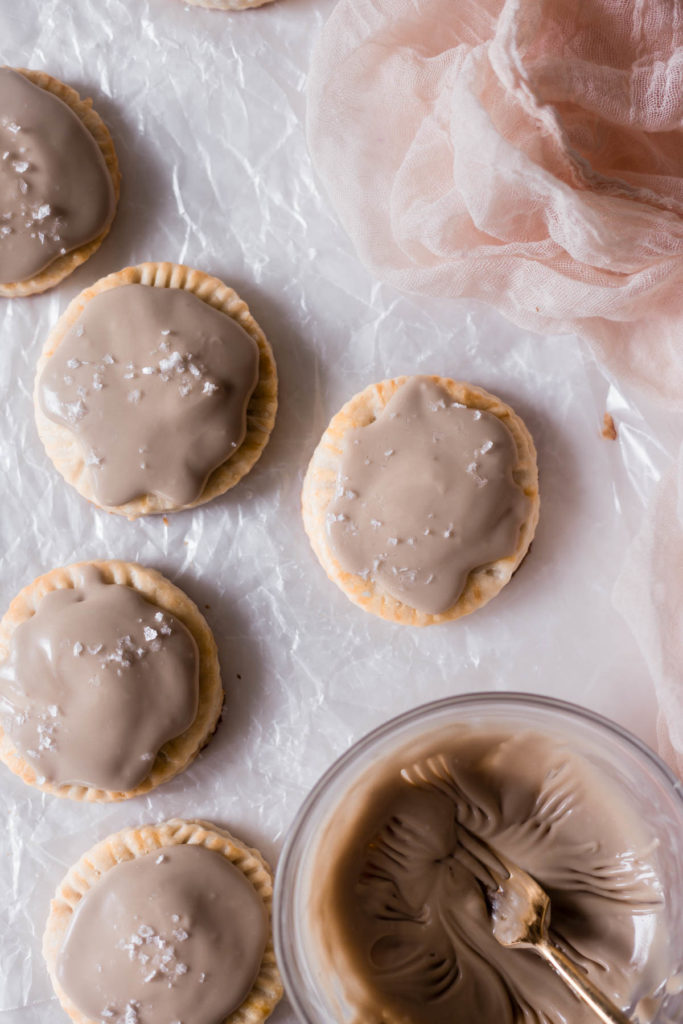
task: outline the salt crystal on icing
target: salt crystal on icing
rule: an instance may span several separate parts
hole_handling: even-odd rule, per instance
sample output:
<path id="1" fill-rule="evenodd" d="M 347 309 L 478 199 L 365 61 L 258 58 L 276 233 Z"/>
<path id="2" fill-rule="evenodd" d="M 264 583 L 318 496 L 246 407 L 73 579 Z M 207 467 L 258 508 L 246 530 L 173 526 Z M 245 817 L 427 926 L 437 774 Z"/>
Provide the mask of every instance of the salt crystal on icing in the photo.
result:
<path id="1" fill-rule="evenodd" d="M 189 934 L 183 929 L 177 929 L 173 931 L 174 938 L 179 942 L 185 941 L 189 938 Z"/>
<path id="2" fill-rule="evenodd" d="M 12 166 L 15 171 L 22 174 L 29 169 L 29 165 L 27 161 L 13 161 Z"/>
<path id="3" fill-rule="evenodd" d="M 34 212 L 34 220 L 42 220 L 46 218 L 51 213 L 51 209 L 50 205 L 46 203 L 38 207 L 37 211 Z"/>
<path id="4" fill-rule="evenodd" d="M 28 183 L 23 179 L 21 179 L 19 183 L 19 189 L 22 194 L 26 194 L 28 191 Z"/>
<path id="5" fill-rule="evenodd" d="M 155 864 L 159 865 L 165 863 L 166 859 L 166 857 L 162 854 L 156 858 Z"/>
<path id="6" fill-rule="evenodd" d="M 134 389 L 129 392 L 127 397 L 129 402 L 136 404 L 138 403 L 141 397 L 141 391 L 138 389 Z"/>
<path id="7" fill-rule="evenodd" d="M 73 646 L 73 653 L 75 656 L 79 656 L 83 653 L 84 645 L 80 641 L 76 641 Z"/>
<path id="8" fill-rule="evenodd" d="M 76 336 L 80 337 L 83 336 L 84 332 L 84 326 L 80 323 L 76 328 L 75 332 Z"/>
<path id="9" fill-rule="evenodd" d="M 67 361 L 67 367 L 70 369 L 78 369 L 81 365 L 81 360 L 76 358 L 72 358 Z"/>
<path id="10" fill-rule="evenodd" d="M 176 965 L 176 974 L 183 975 L 187 973 L 188 969 L 187 965 L 181 962 Z"/>
<path id="11" fill-rule="evenodd" d="M 143 366 L 141 372 L 145 375 L 150 375 L 154 373 L 155 371 L 154 367 L 150 366 Z"/>
<path id="12" fill-rule="evenodd" d="M 212 394 L 218 390 L 218 386 L 214 383 L 210 381 L 205 381 L 202 390 L 203 394 Z"/>
<path id="13" fill-rule="evenodd" d="M 146 641 L 150 641 L 156 639 L 158 635 L 158 631 L 149 626 L 144 626 L 144 637 Z"/>
<path id="14" fill-rule="evenodd" d="M 163 621 L 163 612 L 159 611 L 155 613 L 154 617 L 155 621 L 159 622 Z"/>

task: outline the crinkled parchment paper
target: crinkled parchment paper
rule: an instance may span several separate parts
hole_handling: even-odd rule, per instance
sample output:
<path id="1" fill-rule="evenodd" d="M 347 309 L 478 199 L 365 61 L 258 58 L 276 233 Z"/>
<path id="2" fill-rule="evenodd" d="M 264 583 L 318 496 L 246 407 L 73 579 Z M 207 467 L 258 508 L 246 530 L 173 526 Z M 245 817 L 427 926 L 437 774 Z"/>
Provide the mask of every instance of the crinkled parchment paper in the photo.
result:
<path id="1" fill-rule="evenodd" d="M 97 254 L 52 294 L 0 304 L 0 600 L 3 610 L 20 587 L 51 567 L 86 558 L 115 557 L 139 561 L 163 571 L 200 605 L 217 636 L 227 697 L 223 720 L 213 741 L 190 770 L 152 795 L 113 807 L 76 804 L 43 796 L 0 769 L 0 1024 L 50 1024 L 62 1018 L 38 952 L 50 895 L 70 863 L 95 841 L 123 826 L 177 815 L 213 818 L 275 860 L 287 826 L 310 786 L 333 759 L 372 726 L 425 700 L 473 690 L 518 689 L 570 699 L 607 714 L 654 745 L 656 714 L 652 685 L 635 641 L 610 600 L 627 545 L 670 455 L 664 433 L 602 374 L 583 347 L 526 334 L 483 306 L 417 301 L 378 285 L 360 265 L 315 182 L 303 137 L 304 89 L 309 49 L 332 5 L 331 0 L 282 0 L 261 9 L 233 15 L 187 7 L 176 0 L 0 0 L 0 61 L 45 69 L 91 97 L 114 136 L 123 171 L 122 200 L 112 233 Z M 183 261 L 220 276 L 244 297 L 273 345 L 281 376 L 281 407 L 273 438 L 254 471 L 226 496 L 197 511 L 129 523 L 90 507 L 56 475 L 36 437 L 31 400 L 34 366 L 45 336 L 73 295 L 100 276 L 146 259 Z M 420 631 L 390 625 L 358 611 L 326 578 L 309 548 L 299 517 L 300 486 L 307 461 L 329 418 L 347 398 L 373 380 L 411 372 L 441 373 L 474 382 L 498 393 L 526 419 L 539 449 L 543 514 L 530 554 L 511 584 L 487 608 L 460 622 Z M 617 441 L 600 436 L 606 410 L 615 418 Z M 286 1003 L 275 1014 L 279 1024 L 294 1018 Z"/>

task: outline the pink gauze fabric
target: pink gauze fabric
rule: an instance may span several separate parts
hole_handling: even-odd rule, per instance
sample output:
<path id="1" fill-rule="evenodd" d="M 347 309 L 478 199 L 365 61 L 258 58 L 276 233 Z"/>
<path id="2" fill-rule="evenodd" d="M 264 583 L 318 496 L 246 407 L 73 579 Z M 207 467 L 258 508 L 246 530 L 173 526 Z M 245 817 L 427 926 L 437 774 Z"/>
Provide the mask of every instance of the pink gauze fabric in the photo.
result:
<path id="1" fill-rule="evenodd" d="M 314 50 L 308 85 L 308 137 L 312 158 L 339 216 L 364 261 L 378 277 L 409 293 L 487 300 L 519 326 L 543 332 L 580 334 L 619 382 L 645 389 L 681 442 L 683 401 L 683 0 L 339 0 Z M 661 487 L 628 556 L 615 592 L 615 602 L 632 626 L 653 675 L 660 709 L 662 753 L 683 772 L 683 486 L 672 471 Z"/>
<path id="2" fill-rule="evenodd" d="M 341 220 L 366 264 L 381 278 L 403 290 L 431 295 L 478 298 L 493 304 L 517 325 L 543 332 L 578 333 L 590 339 L 600 358 L 617 374 L 637 380 L 675 403 L 683 391 L 683 8 L 680 0 L 340 0 L 314 50 L 308 85 L 308 137 L 313 160 Z"/>

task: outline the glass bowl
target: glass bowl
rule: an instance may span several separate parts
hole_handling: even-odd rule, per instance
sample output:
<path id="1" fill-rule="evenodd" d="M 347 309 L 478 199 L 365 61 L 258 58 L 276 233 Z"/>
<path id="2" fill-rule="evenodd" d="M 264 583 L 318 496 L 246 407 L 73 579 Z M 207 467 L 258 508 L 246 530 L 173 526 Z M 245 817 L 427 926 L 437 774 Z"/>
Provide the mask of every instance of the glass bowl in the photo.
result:
<path id="1" fill-rule="evenodd" d="M 318 958 L 319 947 L 308 919 L 309 895 L 317 843 L 348 793 L 372 765 L 396 754 L 405 745 L 426 739 L 453 724 L 478 729 L 531 730 L 561 739 L 573 752 L 587 759 L 619 787 L 658 842 L 658 865 L 665 892 L 664 920 L 671 934 L 671 948 L 679 960 L 651 1024 L 681 1024 L 683 1018 L 683 785 L 653 751 L 631 734 L 606 718 L 570 703 L 518 693 L 495 693 L 458 696 L 424 705 L 383 724 L 351 747 L 320 779 L 301 806 L 287 837 L 277 870 L 274 899 L 274 935 L 277 958 L 289 999 L 303 1024 L 344 1024 L 353 1018 L 352 1008 L 345 1005 L 343 979 L 331 978 L 331 967 Z"/>

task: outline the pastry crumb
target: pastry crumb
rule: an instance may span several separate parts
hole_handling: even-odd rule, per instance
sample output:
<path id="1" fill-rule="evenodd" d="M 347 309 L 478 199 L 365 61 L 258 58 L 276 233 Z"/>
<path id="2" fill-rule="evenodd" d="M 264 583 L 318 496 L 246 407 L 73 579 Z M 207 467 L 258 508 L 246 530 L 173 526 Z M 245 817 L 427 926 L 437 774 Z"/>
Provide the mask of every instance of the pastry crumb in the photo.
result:
<path id="1" fill-rule="evenodd" d="M 602 434 L 603 438 L 614 441 L 617 440 L 618 436 L 613 417 L 606 411 L 603 418 L 603 423 Z"/>

